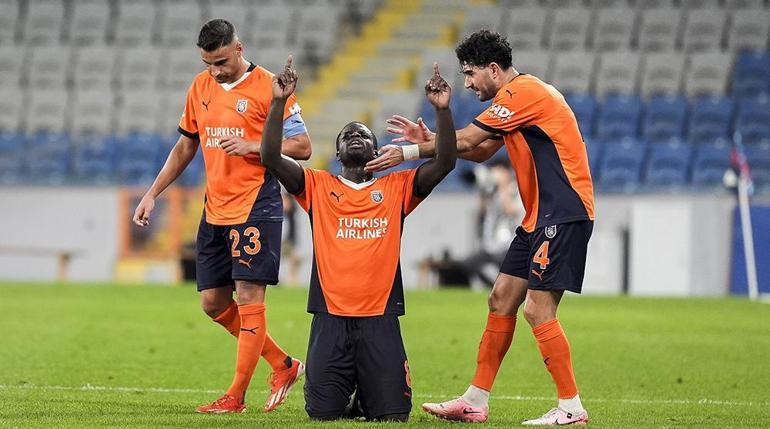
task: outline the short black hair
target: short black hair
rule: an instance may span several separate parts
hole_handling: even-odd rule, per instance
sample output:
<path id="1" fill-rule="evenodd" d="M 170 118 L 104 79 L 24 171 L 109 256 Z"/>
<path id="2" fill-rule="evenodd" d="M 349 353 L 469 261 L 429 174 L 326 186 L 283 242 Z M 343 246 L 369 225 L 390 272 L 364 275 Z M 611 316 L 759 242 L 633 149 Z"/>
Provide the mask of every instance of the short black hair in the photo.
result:
<path id="1" fill-rule="evenodd" d="M 492 32 L 488 30 L 480 30 L 469 35 L 459 44 L 455 50 L 458 59 L 461 66 L 466 65 L 480 67 L 486 67 L 492 62 L 497 63 L 502 69 L 509 69 L 512 65 L 512 58 L 511 47 L 506 38 L 496 32 Z"/>
<path id="2" fill-rule="evenodd" d="M 236 37 L 235 27 L 229 21 L 222 19 L 213 19 L 204 24 L 200 31 L 198 39 L 197 46 L 207 52 L 211 52 L 216 50 L 223 46 L 229 45 Z"/>
<path id="3" fill-rule="evenodd" d="M 338 151 L 339 147 L 340 139 L 344 130 L 351 125 L 356 124 L 362 125 L 364 127 L 369 131 L 372 137 L 372 140 L 375 150 L 378 149 L 378 142 L 376 134 L 365 124 L 359 121 L 353 121 L 348 123 L 344 126 L 342 128 L 338 134 L 335 141 L 336 150 Z"/>

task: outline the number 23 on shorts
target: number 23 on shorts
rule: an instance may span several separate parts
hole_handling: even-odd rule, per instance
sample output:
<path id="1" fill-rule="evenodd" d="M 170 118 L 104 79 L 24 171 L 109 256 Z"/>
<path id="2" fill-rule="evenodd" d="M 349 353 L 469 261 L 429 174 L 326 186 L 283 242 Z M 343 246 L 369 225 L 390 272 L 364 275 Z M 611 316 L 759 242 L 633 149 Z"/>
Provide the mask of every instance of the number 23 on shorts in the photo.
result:
<path id="1" fill-rule="evenodd" d="M 243 235 L 249 239 L 249 243 L 242 248 L 244 252 L 249 255 L 256 255 L 261 249 L 261 244 L 259 240 L 260 236 L 260 232 L 257 228 L 252 226 L 245 229 Z M 229 237 L 231 241 L 231 253 L 232 257 L 236 258 L 241 256 L 241 251 L 237 248 L 241 237 L 237 229 L 234 228 L 229 231 Z"/>
<path id="2" fill-rule="evenodd" d="M 542 270 L 546 269 L 550 262 L 548 257 L 549 241 L 547 240 L 540 245 L 533 258 L 533 262 L 539 264 L 539 268 Z"/>

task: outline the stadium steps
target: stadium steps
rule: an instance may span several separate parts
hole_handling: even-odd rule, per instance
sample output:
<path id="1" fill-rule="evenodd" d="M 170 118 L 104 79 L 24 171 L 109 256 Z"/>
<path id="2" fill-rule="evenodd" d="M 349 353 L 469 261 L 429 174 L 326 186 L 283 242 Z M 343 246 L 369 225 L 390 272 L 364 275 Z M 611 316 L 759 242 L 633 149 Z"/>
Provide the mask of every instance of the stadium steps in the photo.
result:
<path id="1" fill-rule="evenodd" d="M 333 58 L 330 63 L 319 70 L 318 79 L 299 95 L 303 108 L 303 113 L 314 142 L 314 158 L 316 166 L 322 167 L 334 152 L 333 141 L 341 128 L 349 121 L 358 120 L 367 123 L 377 132 L 383 125 L 372 123 L 380 106 L 380 96 L 390 92 L 409 90 L 415 86 L 415 78 L 421 65 L 424 48 L 446 47 L 451 50 L 468 7 L 487 1 L 478 1 L 468 4 L 462 1 L 424 0 L 387 0 L 373 18 L 363 29 L 360 36 L 349 41 Z"/>

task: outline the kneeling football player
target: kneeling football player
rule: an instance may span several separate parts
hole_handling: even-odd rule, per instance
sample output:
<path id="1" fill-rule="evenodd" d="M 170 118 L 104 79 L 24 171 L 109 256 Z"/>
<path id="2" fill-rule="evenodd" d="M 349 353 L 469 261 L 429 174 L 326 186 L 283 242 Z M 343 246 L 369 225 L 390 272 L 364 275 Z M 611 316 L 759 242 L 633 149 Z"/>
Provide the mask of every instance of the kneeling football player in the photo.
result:
<path id="1" fill-rule="evenodd" d="M 281 117 L 286 101 L 296 87 L 297 76 L 290 58 L 284 71 L 273 78 L 273 98 L 267 118 L 262 145 L 262 162 L 308 213 L 312 223 L 314 254 L 307 310 L 313 314 L 307 361 L 305 390 L 306 410 L 311 419 L 328 420 L 344 417 L 351 397 L 355 391 L 363 415 L 369 420 L 407 421 L 411 407 L 411 391 L 407 358 L 401 335 L 398 317 L 404 314 L 404 300 L 399 258 L 403 220 L 456 165 L 456 139 L 449 105 L 451 90 L 434 63 L 434 74 L 425 87 L 427 98 L 436 109 L 438 130 L 436 156 L 415 169 L 395 172 L 376 178 L 363 167 L 377 155 L 377 139 L 363 123 L 352 122 L 343 127 L 336 140 L 337 156 L 343 166 L 341 176 L 335 176 L 325 171 L 303 168 L 295 161 L 280 155 L 282 134 Z"/>

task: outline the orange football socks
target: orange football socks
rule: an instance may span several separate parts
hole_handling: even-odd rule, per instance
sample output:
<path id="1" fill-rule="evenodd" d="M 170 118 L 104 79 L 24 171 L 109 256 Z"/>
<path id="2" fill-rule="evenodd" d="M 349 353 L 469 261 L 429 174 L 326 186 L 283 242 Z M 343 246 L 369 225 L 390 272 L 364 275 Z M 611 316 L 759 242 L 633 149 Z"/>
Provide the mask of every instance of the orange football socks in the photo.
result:
<path id="1" fill-rule="evenodd" d="M 286 364 L 288 355 L 285 352 L 271 337 L 268 332 L 266 335 L 264 344 L 262 350 L 262 356 L 270 365 L 274 372 L 278 372 L 287 368 Z M 230 306 L 223 312 L 212 320 L 224 327 L 230 333 L 238 339 L 241 323 L 237 304 L 233 300 Z"/>
<path id="2" fill-rule="evenodd" d="M 265 305 L 261 303 L 241 305 L 237 308 L 240 315 L 241 326 L 239 334 L 235 377 L 227 393 L 241 399 L 247 389 L 259 358 L 265 341 L 266 331 Z"/>
<path id="3" fill-rule="evenodd" d="M 557 387 L 558 397 L 564 399 L 575 397 L 578 393 L 570 356 L 570 346 L 557 318 L 536 326 L 533 330 L 540 351 L 547 369 L 550 373 Z"/>
<path id="4" fill-rule="evenodd" d="M 479 346 L 476 371 L 471 384 L 486 391 L 491 391 L 494 381 L 503 359 L 511 344 L 516 322 L 516 316 L 506 316 L 489 313 L 486 327 Z"/>

